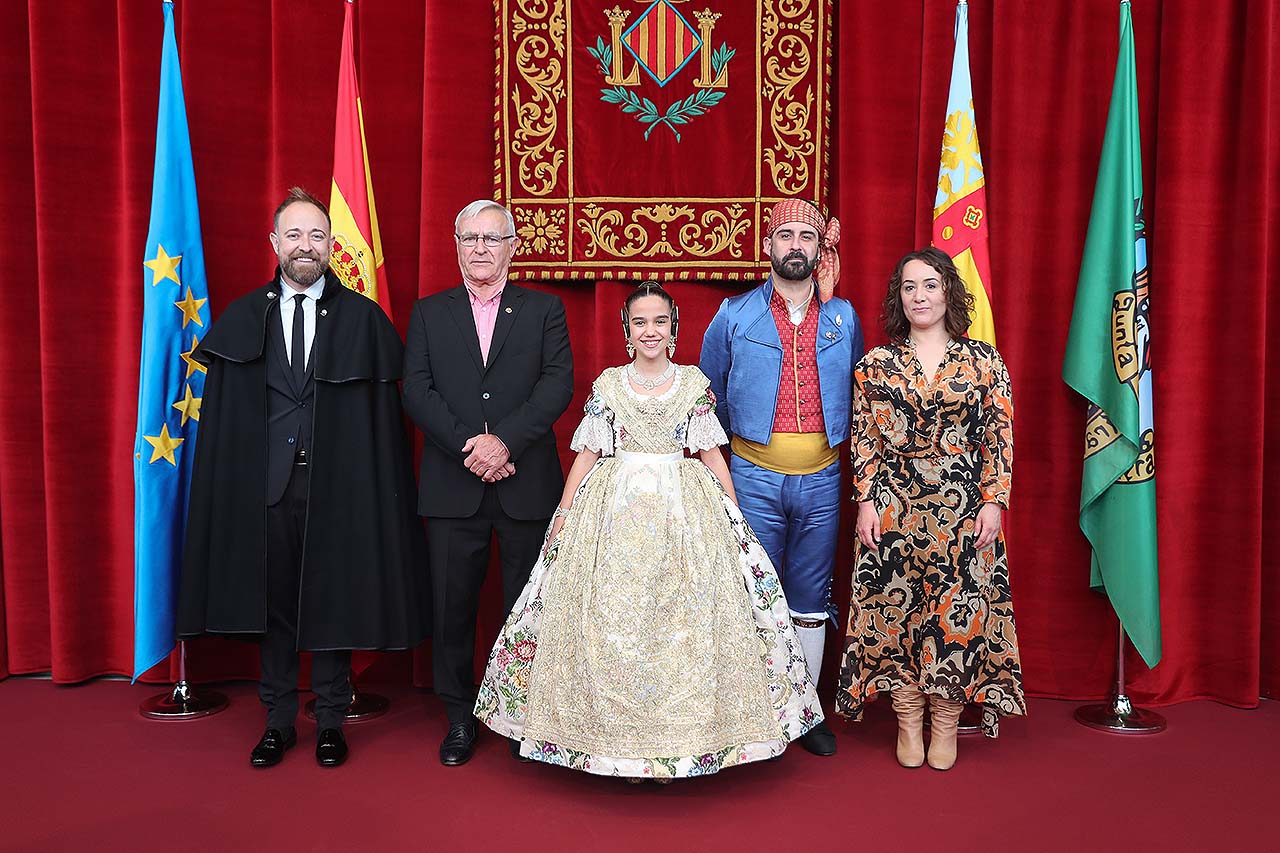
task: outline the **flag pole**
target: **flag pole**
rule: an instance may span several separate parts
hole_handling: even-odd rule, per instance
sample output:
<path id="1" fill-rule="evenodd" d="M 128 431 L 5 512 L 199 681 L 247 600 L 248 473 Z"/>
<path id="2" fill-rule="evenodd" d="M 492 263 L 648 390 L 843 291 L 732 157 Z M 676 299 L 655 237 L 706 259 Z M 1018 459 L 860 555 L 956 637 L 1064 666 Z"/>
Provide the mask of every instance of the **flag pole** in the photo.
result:
<path id="1" fill-rule="evenodd" d="M 1122 622 L 1119 627 L 1117 659 L 1117 679 L 1114 693 L 1108 702 L 1082 706 L 1076 709 L 1074 716 L 1077 721 L 1087 727 L 1116 734 L 1154 734 L 1164 731 L 1167 727 L 1166 717 L 1156 712 L 1134 707 L 1125 691 L 1125 669 L 1124 654 L 1126 642 L 1124 627 Z"/>
<path id="2" fill-rule="evenodd" d="M 347 287 L 375 299 L 390 318 L 391 309 L 383 265 L 382 249 L 368 165 L 355 60 L 355 0 L 345 0 L 343 32 L 341 41 L 335 118 L 334 165 L 329 211 L 333 227 L 330 267 L 334 275 Z M 384 715 L 391 704 L 385 696 L 358 691 L 354 671 L 351 677 L 352 701 L 345 717 L 345 722 L 360 722 Z M 304 710 L 308 718 L 315 719 L 315 699 L 307 703 Z M 363 258 L 367 262 L 363 266 L 352 258 Z"/>
<path id="3" fill-rule="evenodd" d="M 192 687 L 187 680 L 186 655 L 186 643 L 181 639 L 178 643 L 179 655 L 179 670 L 178 679 L 171 692 L 155 695 L 142 702 L 139 709 L 142 716 L 150 719 L 169 720 L 190 720 L 213 715 L 226 709 L 228 701 L 226 696 L 216 691 Z"/>

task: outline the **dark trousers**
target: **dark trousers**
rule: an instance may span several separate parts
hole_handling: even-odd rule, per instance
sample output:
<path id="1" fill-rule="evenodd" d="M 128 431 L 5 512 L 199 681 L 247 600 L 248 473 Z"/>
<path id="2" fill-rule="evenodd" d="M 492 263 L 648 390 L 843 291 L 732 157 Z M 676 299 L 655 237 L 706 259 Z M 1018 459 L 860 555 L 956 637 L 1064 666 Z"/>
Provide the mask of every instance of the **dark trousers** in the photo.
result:
<path id="1" fill-rule="evenodd" d="M 267 712 L 267 727 L 285 730 L 293 726 L 299 707 L 298 693 L 299 655 L 297 648 L 297 629 L 303 542 L 306 520 L 309 476 L 307 465 L 294 465 L 288 485 L 280 501 L 267 508 L 267 625 L 261 644 L 261 679 L 258 695 Z M 320 729 L 341 727 L 351 700 L 350 650 L 313 651 L 311 685 L 316 697 L 317 724 Z"/>
<path id="2" fill-rule="evenodd" d="M 503 620 L 510 611 L 528 579 L 540 549 L 548 520 L 526 521 L 512 519 L 503 512 L 494 486 L 488 485 L 485 490 L 478 512 L 469 518 L 427 518 L 431 578 L 434 596 L 433 647 L 433 689 L 445 704 L 450 724 L 472 720 L 475 700 L 474 657 L 479 593 L 487 571 L 493 534 L 497 534 L 503 585 Z"/>

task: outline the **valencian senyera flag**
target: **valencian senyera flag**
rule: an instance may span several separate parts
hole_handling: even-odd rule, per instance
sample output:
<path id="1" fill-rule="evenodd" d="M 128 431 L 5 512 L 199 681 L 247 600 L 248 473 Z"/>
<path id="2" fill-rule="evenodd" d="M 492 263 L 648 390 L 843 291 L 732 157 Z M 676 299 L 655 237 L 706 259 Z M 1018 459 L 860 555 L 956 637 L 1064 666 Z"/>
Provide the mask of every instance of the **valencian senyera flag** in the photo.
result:
<path id="1" fill-rule="evenodd" d="M 1088 400 L 1079 526 L 1092 545 L 1091 587 L 1106 592 L 1127 634 L 1148 666 L 1155 666 L 1161 658 L 1149 307 L 1149 282 L 1143 204 L 1142 172 L 1133 33 L 1129 3 L 1122 5 L 1119 56 L 1063 369 L 1064 381 Z"/>
<path id="2" fill-rule="evenodd" d="M 353 31 L 354 0 L 346 0 L 338 85 L 333 175 L 330 203 L 333 243 L 330 264 L 332 270 L 347 287 L 378 302 L 388 316 L 392 315 L 366 145 L 360 96 L 354 58 Z"/>
<path id="3" fill-rule="evenodd" d="M 995 330 L 990 298 L 992 285 L 989 256 L 988 225 L 984 167 L 980 151 L 969 64 L 967 3 L 959 2 L 956 10 L 954 51 L 932 227 L 932 244 L 951 256 L 967 289 L 974 296 L 975 308 L 968 333 L 969 337 L 995 344 Z"/>
<path id="4" fill-rule="evenodd" d="M 155 158 L 150 220 L 143 263 L 144 296 L 137 429 L 134 452 L 135 508 L 135 630 L 134 679 L 164 659 L 174 647 L 176 602 L 190 478 L 206 369 L 191 357 L 211 322 L 196 189 L 171 2 L 163 2 L 164 23 Z"/>

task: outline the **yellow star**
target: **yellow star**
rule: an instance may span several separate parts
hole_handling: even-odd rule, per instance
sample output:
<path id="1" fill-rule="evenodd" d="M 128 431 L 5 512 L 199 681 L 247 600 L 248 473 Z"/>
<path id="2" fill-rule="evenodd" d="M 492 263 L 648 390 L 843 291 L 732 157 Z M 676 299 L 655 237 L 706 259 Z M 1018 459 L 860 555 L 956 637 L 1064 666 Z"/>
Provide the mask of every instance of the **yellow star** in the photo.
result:
<path id="1" fill-rule="evenodd" d="M 153 271 L 152 287 L 165 279 L 169 279 L 182 286 L 177 274 L 177 268 L 181 261 L 183 255 L 169 256 L 162 245 L 158 245 L 157 257 L 150 260 L 145 260 L 143 265 Z"/>
<path id="2" fill-rule="evenodd" d="M 198 336 L 193 335 L 193 342 L 190 350 L 180 353 L 181 358 L 187 365 L 187 370 L 186 379 L 190 379 L 193 372 L 198 371 L 202 373 L 207 373 L 207 368 L 199 362 L 195 360 L 192 356 L 199 344 L 199 340 Z"/>
<path id="3" fill-rule="evenodd" d="M 186 439 L 170 437 L 167 427 L 165 423 L 159 436 L 143 436 L 146 441 L 152 445 L 153 450 L 149 465 L 163 458 L 176 467 L 176 460 L 173 451 Z"/>
<path id="4" fill-rule="evenodd" d="M 184 399 L 174 404 L 173 407 L 181 412 L 181 425 L 185 426 L 189 418 L 198 422 L 200 419 L 200 409 L 202 401 L 202 397 L 194 397 L 189 384 L 185 385 L 185 394 Z"/>
<path id="5" fill-rule="evenodd" d="M 194 299 L 191 289 L 188 285 L 185 299 L 174 303 L 175 306 L 182 310 L 184 315 L 183 324 L 184 329 L 189 321 L 193 321 L 199 326 L 203 327 L 203 322 L 199 315 L 199 310 L 207 301 L 207 299 Z"/>

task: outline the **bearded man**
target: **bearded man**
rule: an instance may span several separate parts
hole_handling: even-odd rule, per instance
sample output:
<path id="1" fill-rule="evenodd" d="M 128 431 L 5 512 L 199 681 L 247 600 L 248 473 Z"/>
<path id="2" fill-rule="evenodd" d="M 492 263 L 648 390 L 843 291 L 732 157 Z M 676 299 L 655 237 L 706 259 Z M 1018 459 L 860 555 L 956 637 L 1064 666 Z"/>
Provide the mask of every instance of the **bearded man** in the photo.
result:
<path id="1" fill-rule="evenodd" d="M 376 303 L 345 288 L 329 270 L 331 227 L 326 205 L 304 190 L 294 187 L 277 209 L 269 237 L 279 263 L 273 281 L 230 303 L 195 351 L 191 369 L 207 369 L 190 496 L 178 617 L 179 637 L 213 634 L 257 639 L 261 646 L 260 699 L 266 710 L 266 730 L 249 757 L 253 767 L 274 766 L 297 740 L 299 651 L 312 652 L 311 687 L 316 696 L 317 763 L 328 768 L 342 764 L 349 750 L 341 727 L 351 700 L 350 653 L 351 649 L 406 649 L 419 644 L 429 631 L 429 587 L 424 569 L 425 540 L 413 506 L 414 482 L 398 387 L 404 350 L 396 330 Z"/>
<path id="2" fill-rule="evenodd" d="M 763 250 L 771 259 L 772 275 L 756 288 L 723 301 L 705 335 L 699 363 L 718 401 L 716 411 L 731 441 L 730 471 L 741 511 L 756 534 L 780 576 L 806 662 L 816 686 L 821 669 L 827 620 L 836 616 L 830 600 L 839 522 L 841 469 L 837 447 L 850 437 L 853 367 L 864 349 L 859 319 L 848 301 L 832 295 L 838 276 L 838 220 L 827 222 L 815 205 L 800 199 L 779 201 L 770 214 Z M 836 753 L 835 736 L 823 721 L 800 738 L 809 752 L 826 756 Z"/>

